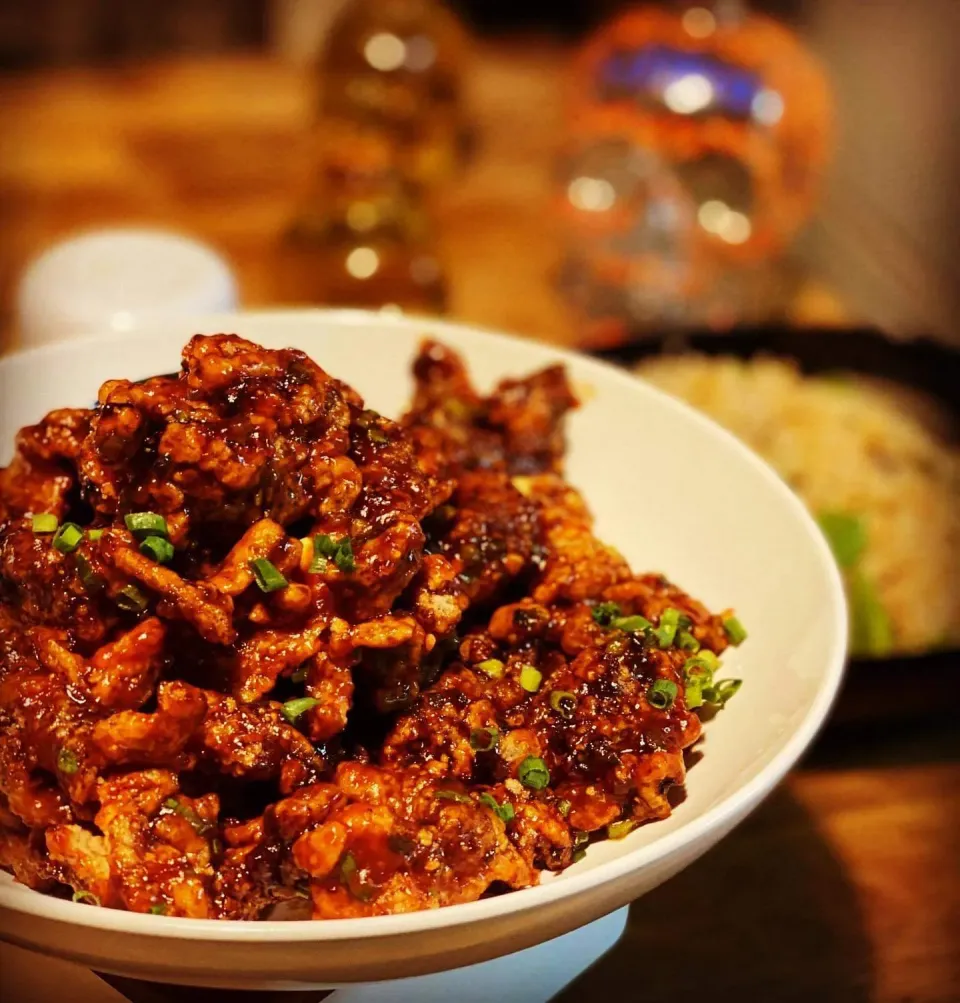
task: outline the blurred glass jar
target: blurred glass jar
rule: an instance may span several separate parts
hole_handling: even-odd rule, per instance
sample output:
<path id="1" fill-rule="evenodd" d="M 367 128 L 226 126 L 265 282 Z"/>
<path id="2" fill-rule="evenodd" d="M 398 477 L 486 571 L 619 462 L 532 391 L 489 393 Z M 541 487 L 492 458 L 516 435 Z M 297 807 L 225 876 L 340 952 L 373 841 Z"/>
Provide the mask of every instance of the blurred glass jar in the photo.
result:
<path id="1" fill-rule="evenodd" d="M 378 131 L 342 122 L 329 124 L 318 150 L 319 169 L 315 185 L 283 240 L 278 263 L 277 294 L 287 304 L 321 303 L 330 305 L 378 308 L 390 306 L 421 313 L 441 313 L 445 306 L 445 283 L 428 220 L 414 188 L 397 169 L 395 151 L 388 138 Z"/>
<path id="2" fill-rule="evenodd" d="M 832 104 L 828 83 L 817 61 L 791 30 L 767 17 L 744 11 L 744 4 L 719 1 L 633 8 L 606 23 L 584 46 L 578 59 L 571 96 L 571 119 L 574 129 L 598 107 L 619 109 L 632 117 L 632 141 L 656 153 L 680 177 L 696 205 L 699 236 L 712 257 L 736 264 L 771 260 L 786 247 L 813 211 L 831 146 Z"/>
<path id="3" fill-rule="evenodd" d="M 438 0 L 351 0 L 332 26 L 321 61 L 321 114 L 323 119 L 347 120 L 383 130 L 397 147 L 398 165 L 407 177 L 422 184 L 432 184 L 452 174 L 464 151 L 466 131 L 460 100 L 461 80 L 467 49 L 466 34 L 456 17 Z"/>

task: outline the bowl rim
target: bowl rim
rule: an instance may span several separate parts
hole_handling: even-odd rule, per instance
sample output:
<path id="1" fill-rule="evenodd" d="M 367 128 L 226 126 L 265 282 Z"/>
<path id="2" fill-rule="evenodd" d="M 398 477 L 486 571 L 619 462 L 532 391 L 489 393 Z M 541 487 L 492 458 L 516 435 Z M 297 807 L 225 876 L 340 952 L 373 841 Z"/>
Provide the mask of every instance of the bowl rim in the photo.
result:
<path id="1" fill-rule="evenodd" d="M 567 875 L 488 899 L 401 914 L 322 920 L 270 920 L 236 921 L 160 916 L 86 906 L 13 885 L 10 875 L 0 874 L 0 908 L 41 919 L 83 926 L 94 930 L 173 939 L 241 943 L 338 941 L 406 936 L 493 920 L 505 914 L 527 912 L 611 883 L 660 860 L 674 856 L 718 830 L 722 832 L 745 816 L 779 783 L 809 745 L 830 711 L 842 680 L 847 648 L 847 611 L 841 576 L 826 542 L 807 509 L 773 469 L 726 430 L 690 406 L 615 365 L 567 348 L 474 325 L 418 315 L 351 309 L 308 308 L 239 310 L 140 326 L 132 332 L 105 334 L 36 346 L 0 358 L 0 374 L 12 364 L 49 359 L 72 347 L 105 347 L 125 339 L 169 338 L 186 327 L 218 333 L 247 320 L 293 327 L 319 325 L 326 327 L 375 326 L 443 337 L 444 332 L 509 347 L 523 342 L 547 359 L 574 365 L 580 370 L 655 398 L 666 411 L 681 414 L 734 451 L 760 474 L 802 525 L 823 569 L 832 619 L 832 642 L 813 704 L 783 748 L 748 781 L 698 816 L 648 843 L 575 875 Z M 11 902 L 8 889 L 16 888 Z"/>

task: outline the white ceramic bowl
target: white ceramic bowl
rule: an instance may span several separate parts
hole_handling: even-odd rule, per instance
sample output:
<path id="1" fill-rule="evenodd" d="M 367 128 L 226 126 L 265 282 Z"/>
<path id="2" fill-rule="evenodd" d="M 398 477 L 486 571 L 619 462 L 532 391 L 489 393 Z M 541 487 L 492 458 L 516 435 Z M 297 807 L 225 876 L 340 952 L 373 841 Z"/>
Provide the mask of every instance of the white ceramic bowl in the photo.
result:
<path id="1" fill-rule="evenodd" d="M 466 965 L 531 946 L 584 924 L 647 892 L 698 858 L 749 813 L 796 762 L 825 718 L 840 682 L 846 646 L 846 615 L 840 578 L 827 547 L 802 505 L 768 467 L 719 427 L 635 378 L 595 361 L 546 346 L 451 324 L 349 311 L 234 314 L 148 333 L 149 337 L 116 337 L 54 345 L 0 360 L 0 460 L 7 463 L 14 432 L 53 407 L 90 405 L 102 380 L 175 371 L 181 346 L 193 332 L 233 331 L 272 347 L 296 346 L 365 395 L 370 406 L 394 416 L 403 408 L 410 390 L 409 365 L 421 337 L 428 332 L 463 352 L 481 386 L 558 361 L 566 364 L 586 403 L 570 420 L 568 478 L 584 491 L 597 517 L 599 534 L 624 551 L 636 570 L 660 570 L 716 610 L 733 605 L 750 632 L 748 641 L 725 658 L 726 668 L 746 681 L 736 699 L 706 727 L 702 759 L 688 773 L 687 797 L 668 820 L 644 826 L 621 841 L 596 844 L 579 864 L 535 887 L 483 901 L 406 915 L 316 922 L 227 922 L 161 917 L 94 908 L 41 895 L 0 876 L 0 938 L 110 972 L 161 981 L 242 988 L 315 985 L 402 977 Z"/>

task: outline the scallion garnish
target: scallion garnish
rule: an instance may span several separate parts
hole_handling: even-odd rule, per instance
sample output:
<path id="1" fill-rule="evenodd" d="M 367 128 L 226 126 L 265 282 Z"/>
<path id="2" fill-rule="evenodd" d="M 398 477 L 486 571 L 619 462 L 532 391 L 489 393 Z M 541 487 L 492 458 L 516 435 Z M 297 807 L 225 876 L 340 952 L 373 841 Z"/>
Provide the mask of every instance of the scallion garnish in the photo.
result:
<path id="1" fill-rule="evenodd" d="M 534 693 L 539 690 L 542 680 L 542 673 L 535 667 L 531 665 L 523 665 L 520 672 L 519 681 L 522 688 L 529 693 Z"/>
<path id="2" fill-rule="evenodd" d="M 279 570 L 268 560 L 261 558 L 250 561 L 249 565 L 259 588 L 263 592 L 268 594 L 286 588 L 288 584 L 287 580 Z"/>
<path id="3" fill-rule="evenodd" d="M 360 879 L 357 865 L 352 853 L 347 852 L 342 859 L 340 869 L 340 879 L 354 897 L 363 902 L 368 902 L 374 896 L 374 889 Z"/>
<path id="4" fill-rule="evenodd" d="M 48 513 L 41 513 L 33 516 L 32 521 L 32 531 L 36 534 L 48 534 L 57 532 L 59 521 L 56 515 Z"/>
<path id="5" fill-rule="evenodd" d="M 309 669 L 309 663 L 306 663 L 299 667 L 291 676 L 291 681 L 295 683 L 301 683 L 306 681 Z"/>
<path id="6" fill-rule="evenodd" d="M 76 774 L 79 768 L 79 762 L 74 752 L 66 747 L 62 747 L 59 752 L 57 759 L 57 769 L 64 775 L 71 775 Z"/>
<path id="7" fill-rule="evenodd" d="M 609 627 L 615 618 L 620 616 L 620 608 L 618 604 L 611 602 L 602 602 L 594 606 L 591 612 L 593 620 L 599 625 L 605 627 Z"/>
<path id="8" fill-rule="evenodd" d="M 704 698 L 707 699 L 709 694 L 708 702 L 719 705 L 722 708 L 738 692 L 742 685 L 742 680 L 738 679 L 724 679 L 716 682 L 709 690 L 704 689 Z"/>
<path id="9" fill-rule="evenodd" d="M 87 558 L 82 554 L 76 554 L 74 559 L 82 582 L 87 590 L 93 592 L 99 591 L 106 587 L 107 582 L 105 578 L 94 570 Z"/>
<path id="10" fill-rule="evenodd" d="M 72 898 L 73 902 L 86 903 L 99 907 L 101 902 L 98 896 L 91 892 L 82 889 L 74 891 Z"/>
<path id="11" fill-rule="evenodd" d="M 91 529 L 87 531 L 87 536 L 90 541 L 93 542 L 99 541 L 103 536 L 105 531 L 101 527 L 96 529 Z"/>
<path id="12" fill-rule="evenodd" d="M 485 805 L 493 810 L 501 820 L 508 824 L 515 816 L 515 811 L 511 802 L 506 802 L 499 804 L 490 792 L 484 792 L 478 799 L 480 803 Z"/>
<path id="13" fill-rule="evenodd" d="M 700 650 L 700 643 L 692 633 L 687 630 L 680 630 L 677 636 L 677 644 L 681 649 L 695 653 Z"/>
<path id="14" fill-rule="evenodd" d="M 681 611 L 675 608 L 668 607 L 661 613 L 658 626 L 654 631 L 659 647 L 664 648 L 670 647 L 673 643 L 678 629 L 680 625 Z"/>
<path id="15" fill-rule="evenodd" d="M 658 679 L 646 690 L 646 697 L 649 704 L 653 707 L 662 710 L 670 708 L 675 701 L 678 690 L 676 683 L 666 679 Z"/>
<path id="16" fill-rule="evenodd" d="M 151 512 L 141 512 L 137 513 L 128 513 L 124 518 L 125 525 L 129 531 L 139 537 L 158 536 L 166 538 L 169 534 L 165 518 L 161 515 Z"/>
<path id="17" fill-rule="evenodd" d="M 310 572 L 317 574 L 326 570 L 328 560 L 332 560 L 342 573 L 351 573 L 356 570 L 352 544 L 350 537 L 344 537 L 337 541 L 325 534 L 319 534 L 313 537 L 314 557 L 310 567 Z"/>
<path id="18" fill-rule="evenodd" d="M 164 537 L 150 535 L 146 537 L 140 544 L 140 551 L 158 563 L 163 564 L 167 563 L 174 557 L 175 549 L 172 543 Z"/>
<path id="19" fill-rule="evenodd" d="M 196 811 L 190 806 L 180 801 L 176 798 L 171 797 L 164 800 L 164 807 L 178 814 L 185 819 L 198 834 L 203 835 L 209 832 L 214 826 L 202 819 Z"/>
<path id="20" fill-rule="evenodd" d="M 630 633 L 644 632 L 650 629 L 652 625 L 649 620 L 640 615 L 631 615 L 633 616 L 616 617 L 611 621 L 611 626 L 619 630 Z"/>
<path id="21" fill-rule="evenodd" d="M 723 627 L 727 637 L 732 645 L 737 646 L 741 644 L 748 636 L 747 632 L 740 621 L 736 616 L 731 616 L 723 619 Z"/>
<path id="22" fill-rule="evenodd" d="M 577 862 L 584 857 L 589 841 L 589 835 L 586 831 L 576 830 L 572 832 L 572 862 Z"/>
<path id="23" fill-rule="evenodd" d="M 470 745 L 473 750 L 481 752 L 495 751 L 499 744 L 499 731 L 494 727 L 484 727 L 471 730 L 470 736 Z"/>
<path id="24" fill-rule="evenodd" d="M 465 793 L 447 789 L 437 790 L 433 793 L 435 798 L 449 800 L 459 803 L 471 803 L 471 798 Z"/>
<path id="25" fill-rule="evenodd" d="M 693 710 L 703 705 L 704 701 L 701 683 L 697 680 L 693 680 L 686 683 L 684 691 L 684 699 L 688 710 Z"/>
<path id="26" fill-rule="evenodd" d="M 551 709 L 558 713 L 563 717 L 569 720 L 573 718 L 576 710 L 577 702 L 575 694 L 569 691 L 561 690 L 554 690 L 549 695 L 549 702 Z"/>
<path id="27" fill-rule="evenodd" d="M 68 522 L 63 524 L 56 532 L 52 541 L 53 547 L 63 554 L 71 554 L 79 547 L 83 540 L 84 536 L 83 531 L 80 527 L 73 523 Z"/>
<path id="28" fill-rule="evenodd" d="M 542 790 L 549 784 L 550 778 L 548 769 L 542 758 L 532 756 L 528 756 L 519 764 L 517 776 L 519 780 L 523 785 L 535 790 Z"/>
<path id="29" fill-rule="evenodd" d="M 631 819 L 622 819 L 608 825 L 606 830 L 608 838 L 614 840 L 622 839 L 634 829 L 637 823 Z"/>
<path id="30" fill-rule="evenodd" d="M 166 915 L 167 907 L 165 903 L 159 903 L 150 906 L 148 912 L 152 915 Z"/>
<path id="31" fill-rule="evenodd" d="M 568 799 L 563 799 L 558 801 L 556 806 L 559 813 L 564 818 L 568 817 L 572 808 L 572 804 Z"/>
<path id="32" fill-rule="evenodd" d="M 291 724 L 296 724 L 297 720 L 307 711 L 313 707 L 318 705 L 321 701 L 315 698 L 309 697 L 302 697 L 287 701 L 282 705 L 281 712 L 285 719 Z"/>
<path id="33" fill-rule="evenodd" d="M 720 662 L 715 653 L 708 649 L 701 649 L 697 654 L 687 659 L 682 667 L 686 679 L 694 675 L 705 676 L 711 676 L 720 666 Z"/>
<path id="34" fill-rule="evenodd" d="M 492 658 L 483 661 L 477 664 L 476 668 L 485 673 L 489 676 L 496 679 L 502 678 L 504 674 L 504 663 L 498 659 Z"/>
<path id="35" fill-rule="evenodd" d="M 146 609 L 149 601 L 148 598 L 137 586 L 130 584 L 122 588 L 117 595 L 114 600 L 116 604 L 121 610 L 138 613 Z"/>

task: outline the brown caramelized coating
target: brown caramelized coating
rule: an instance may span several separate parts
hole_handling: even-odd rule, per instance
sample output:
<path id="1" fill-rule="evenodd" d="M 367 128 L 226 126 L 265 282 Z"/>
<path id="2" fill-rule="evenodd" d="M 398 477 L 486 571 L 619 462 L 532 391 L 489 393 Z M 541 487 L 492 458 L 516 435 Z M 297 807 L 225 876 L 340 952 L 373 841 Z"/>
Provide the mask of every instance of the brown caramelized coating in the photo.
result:
<path id="1" fill-rule="evenodd" d="M 563 418 L 577 403 L 562 366 L 554 366 L 520 380 L 503 380 L 489 398 L 481 398 L 473 388 L 461 359 L 450 349 L 436 342 L 426 341 L 414 363 L 415 394 L 411 409 L 401 423 L 411 432 L 426 468 L 439 474 L 455 476 L 466 469 L 498 470 L 512 474 L 560 473 L 564 449 Z"/>
<path id="2" fill-rule="evenodd" d="M 683 752 L 701 733 L 684 695 L 686 661 L 693 647 L 720 654 L 727 643 L 722 621 L 659 575 L 634 576 L 618 552 L 596 539 L 582 497 L 562 480 L 563 417 L 576 404 L 561 366 L 499 384 L 488 398 L 475 391 L 457 354 L 427 341 L 415 363 L 416 392 L 411 411 L 398 424 L 365 408 L 360 396 L 297 351 L 263 349 L 234 335 L 193 338 L 178 374 L 104 384 L 93 410 L 59 410 L 18 434 L 14 459 L 0 474 L 0 866 L 33 888 L 112 908 L 199 918 L 353 917 L 435 908 L 537 883 L 542 869 L 561 871 L 580 855 L 587 833 L 664 817 L 685 775 Z M 688 648 L 656 633 L 671 617 L 681 616 Z M 79 525 L 79 532 L 55 539 L 43 515 Z M 651 625 L 639 631 L 598 613 L 600 605 Z M 673 691 L 667 706 L 651 702 L 654 684 Z M 149 513 L 152 530 L 125 517 Z"/>

